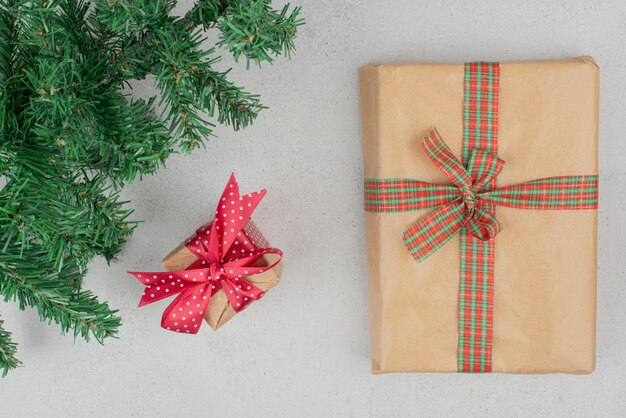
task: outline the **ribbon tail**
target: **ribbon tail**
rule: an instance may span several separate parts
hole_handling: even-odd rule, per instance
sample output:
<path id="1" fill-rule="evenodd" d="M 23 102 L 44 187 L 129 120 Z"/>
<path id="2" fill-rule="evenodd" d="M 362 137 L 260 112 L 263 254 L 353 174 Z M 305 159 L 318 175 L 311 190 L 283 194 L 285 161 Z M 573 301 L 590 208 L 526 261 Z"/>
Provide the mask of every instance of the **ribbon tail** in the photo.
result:
<path id="1" fill-rule="evenodd" d="M 459 200 L 444 205 L 429 214 L 405 231 L 403 235 L 403 239 L 414 259 L 419 262 L 423 261 L 436 251 L 454 236 L 464 224 L 467 218 L 466 207 L 463 201 Z"/>
<path id="2" fill-rule="evenodd" d="M 139 281 L 146 286 L 138 305 L 140 307 L 150 304 L 177 294 L 184 290 L 184 288 L 193 284 L 188 277 L 190 272 L 181 271 L 176 272 L 127 272 L 132 275 Z M 208 270 L 199 270 L 200 274 L 205 274 Z"/>
<path id="3" fill-rule="evenodd" d="M 200 285 L 187 289 L 179 294 L 179 295 L 165 310 L 162 317 L 161 326 L 165 329 L 182 333 L 196 334 L 199 330 L 207 307 L 210 300 L 211 293 L 209 288 L 210 284 L 206 284 Z"/>
<path id="4" fill-rule="evenodd" d="M 544 178 L 512 186 L 500 188 L 490 191 L 477 194 L 480 198 L 502 206 L 521 209 L 542 210 L 575 210 L 598 209 L 598 177 L 594 175 L 584 175 L 582 176 L 564 176 Z"/>

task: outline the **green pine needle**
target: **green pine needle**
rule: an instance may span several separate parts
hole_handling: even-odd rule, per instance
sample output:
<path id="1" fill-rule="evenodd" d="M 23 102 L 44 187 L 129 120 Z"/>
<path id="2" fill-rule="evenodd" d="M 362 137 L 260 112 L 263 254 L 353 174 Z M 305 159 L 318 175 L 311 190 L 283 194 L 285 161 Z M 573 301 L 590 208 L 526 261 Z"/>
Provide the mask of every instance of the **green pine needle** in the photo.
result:
<path id="1" fill-rule="evenodd" d="M 16 358 L 15 355 L 17 348 L 16 344 L 12 342 L 11 337 L 11 333 L 3 329 L 4 321 L 0 320 L 0 370 L 3 378 L 5 377 L 9 371 L 21 365 L 21 361 Z"/>

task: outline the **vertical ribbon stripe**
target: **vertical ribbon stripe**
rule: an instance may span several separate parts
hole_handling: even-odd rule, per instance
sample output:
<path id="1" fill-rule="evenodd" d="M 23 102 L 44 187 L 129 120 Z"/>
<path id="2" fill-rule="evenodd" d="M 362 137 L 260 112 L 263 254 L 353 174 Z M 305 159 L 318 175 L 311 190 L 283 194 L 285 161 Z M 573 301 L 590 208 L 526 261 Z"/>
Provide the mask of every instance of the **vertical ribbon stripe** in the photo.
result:
<path id="1" fill-rule="evenodd" d="M 460 232 L 461 251 L 459 297 L 459 311 L 458 368 L 459 372 L 491 372 L 493 330 L 494 248 L 494 239 L 482 241 L 469 232 L 465 225 Z M 478 62 L 465 64 L 464 90 L 463 163 L 468 164 L 473 150 L 479 150 L 497 155 L 499 80 L 499 63 Z M 488 215 L 495 215 L 494 205 L 486 204 L 482 207 Z M 478 182 L 481 174 L 472 169 L 473 181 Z M 489 188 L 495 188 L 496 184 L 495 175 L 489 180 Z"/>

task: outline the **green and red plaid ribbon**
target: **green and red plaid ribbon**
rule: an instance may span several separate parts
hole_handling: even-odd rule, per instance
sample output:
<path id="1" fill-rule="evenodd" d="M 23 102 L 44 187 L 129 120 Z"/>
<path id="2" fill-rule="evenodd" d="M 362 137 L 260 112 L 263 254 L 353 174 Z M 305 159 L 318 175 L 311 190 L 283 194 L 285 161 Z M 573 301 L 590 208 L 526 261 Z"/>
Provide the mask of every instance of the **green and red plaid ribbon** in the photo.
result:
<path id="1" fill-rule="evenodd" d="M 499 78 L 499 63 L 478 62 L 465 64 L 463 163 L 458 161 L 435 128 L 422 140 L 423 149 L 431 160 L 446 174 L 453 185 L 433 184 L 410 179 L 397 178 L 365 180 L 365 210 L 372 212 L 402 212 L 431 208 L 435 209 L 407 229 L 402 236 L 415 261 L 422 262 L 456 234 L 460 232 L 461 249 L 459 301 L 458 371 L 463 372 L 491 372 L 493 328 L 494 238 L 503 227 L 495 217 L 495 205 L 521 209 L 548 210 L 581 210 L 597 208 L 598 181 L 596 175 L 550 177 L 501 188 L 496 188 L 496 178 L 503 168 L 505 162 L 497 157 Z"/>

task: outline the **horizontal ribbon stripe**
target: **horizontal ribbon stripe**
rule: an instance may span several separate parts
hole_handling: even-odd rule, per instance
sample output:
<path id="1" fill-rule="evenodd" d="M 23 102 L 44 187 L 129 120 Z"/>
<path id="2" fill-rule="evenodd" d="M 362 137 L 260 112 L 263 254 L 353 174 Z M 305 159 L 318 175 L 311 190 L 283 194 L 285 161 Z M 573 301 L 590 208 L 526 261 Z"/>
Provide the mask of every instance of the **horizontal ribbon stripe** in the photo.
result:
<path id="1" fill-rule="evenodd" d="M 470 168 L 466 169 L 458 162 L 437 131 L 433 129 L 423 140 L 424 149 L 431 159 L 456 186 L 427 183 L 409 179 L 365 179 L 365 210 L 371 212 L 398 212 L 430 208 L 437 208 L 406 230 L 402 236 L 409 250 L 417 261 L 422 261 L 432 254 L 463 228 L 473 237 L 483 242 L 489 241 L 501 231 L 502 226 L 494 216 L 493 204 L 520 209 L 580 210 L 597 208 L 597 176 L 568 176 L 544 178 L 513 186 L 491 189 L 494 179 L 504 167 L 504 161 L 493 154 L 480 150 L 472 152 L 468 164 Z M 478 270 L 472 268 L 467 271 Z"/>
<path id="2" fill-rule="evenodd" d="M 398 212 L 411 211 L 436 207 L 459 198 L 460 194 L 456 187 L 428 183 L 407 179 L 394 178 L 392 179 L 365 179 L 365 210 L 371 212 Z"/>
<path id="3" fill-rule="evenodd" d="M 569 176 L 553 177 L 536 180 L 509 187 L 505 187 L 481 194 L 482 198 L 502 206 L 523 209 L 550 210 L 575 210 L 596 209 L 598 197 L 598 180 L 596 175 L 589 176 Z"/>

